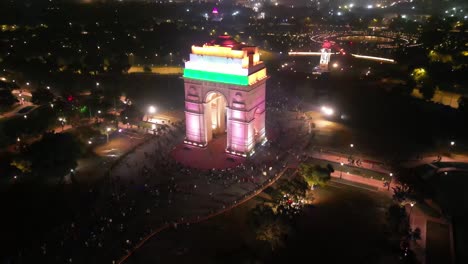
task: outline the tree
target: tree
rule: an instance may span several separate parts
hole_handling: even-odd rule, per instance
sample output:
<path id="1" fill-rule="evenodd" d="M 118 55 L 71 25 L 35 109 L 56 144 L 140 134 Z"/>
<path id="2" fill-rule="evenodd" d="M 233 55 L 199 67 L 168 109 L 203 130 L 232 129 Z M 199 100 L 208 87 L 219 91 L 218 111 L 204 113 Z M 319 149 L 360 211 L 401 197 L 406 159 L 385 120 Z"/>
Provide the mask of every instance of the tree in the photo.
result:
<path id="1" fill-rule="evenodd" d="M 120 116 L 121 122 L 125 124 L 128 123 L 134 124 L 138 124 L 143 119 L 144 113 L 141 111 L 136 107 L 132 105 L 127 105 L 123 111 L 121 111 Z"/>
<path id="2" fill-rule="evenodd" d="M 327 168 L 324 168 L 318 165 L 308 164 L 302 163 L 304 164 L 300 164 L 299 168 L 299 172 L 300 174 L 308 184 L 311 187 L 318 185 L 320 186 L 324 186 L 330 179 L 330 175 L 331 171 Z"/>
<path id="3" fill-rule="evenodd" d="M 434 96 L 436 88 L 434 84 L 431 80 L 427 79 L 429 80 L 425 80 L 422 82 L 420 90 L 425 100 L 431 100 Z"/>
<path id="4" fill-rule="evenodd" d="M 27 159 L 31 162 L 31 169 L 33 174 L 45 178 L 59 178 L 65 176 L 69 171 L 77 166 L 77 160 L 81 157 L 82 151 L 80 144 L 70 133 L 45 133 L 40 140 L 32 144 L 27 151 L 26 154 Z"/>
<path id="5" fill-rule="evenodd" d="M 290 231 L 287 225 L 285 225 L 277 215 L 273 211 L 271 207 L 264 205 L 258 205 L 250 211 L 250 215 L 249 219 L 251 228 L 254 230 L 256 240 L 262 241 L 267 243 L 272 251 L 284 245 L 285 240 L 287 237 Z"/>
<path id="6" fill-rule="evenodd" d="M 54 99 L 54 95 L 47 89 L 41 88 L 32 92 L 32 102 L 35 104 L 40 105 L 49 103 L 53 101 Z"/>
<path id="7" fill-rule="evenodd" d="M 288 193 L 292 195 L 297 196 L 304 197 L 306 194 L 307 189 L 308 191 L 308 183 L 302 178 L 299 179 L 297 178 L 294 179 L 283 183 L 278 187 L 279 192 L 281 193 L 280 198 L 282 198 L 284 194 Z"/>
<path id="8" fill-rule="evenodd" d="M 19 102 L 11 92 L 10 90 L 6 89 L 0 89 L 0 111 L 11 106 L 17 102 Z"/>
<path id="9" fill-rule="evenodd" d="M 12 161 L 10 165 L 16 168 L 23 173 L 27 173 L 31 172 L 31 162 L 30 162 L 26 160 L 18 159 L 20 160 L 16 160 Z"/>
<path id="10" fill-rule="evenodd" d="M 458 100 L 459 108 L 458 108 L 461 112 L 466 113 L 468 113 L 468 97 L 464 96 L 461 96 Z"/>
<path id="11" fill-rule="evenodd" d="M 151 67 L 150 67 L 146 65 L 146 66 L 143 67 L 143 71 L 146 73 L 152 73 L 152 71 Z"/>
<path id="12" fill-rule="evenodd" d="M 407 215 L 404 207 L 401 206 L 397 204 L 392 204 L 389 208 L 387 214 L 387 221 L 390 231 L 399 236 L 400 237 L 408 233 L 409 228 L 407 220 Z"/>
<path id="13" fill-rule="evenodd" d="M 286 239 L 288 235 L 288 227 L 284 223 L 279 220 L 275 220 L 275 221 L 261 224 L 256 232 L 256 240 L 263 241 L 268 243 L 272 251 L 276 250 L 276 249 L 284 246 Z"/>
<path id="14" fill-rule="evenodd" d="M 411 188 L 407 185 L 403 184 L 405 185 L 399 185 L 395 187 L 392 187 L 392 188 L 394 192 L 393 197 L 394 201 L 402 205 L 404 205 L 410 203 L 415 200 L 415 193 L 412 188 Z"/>

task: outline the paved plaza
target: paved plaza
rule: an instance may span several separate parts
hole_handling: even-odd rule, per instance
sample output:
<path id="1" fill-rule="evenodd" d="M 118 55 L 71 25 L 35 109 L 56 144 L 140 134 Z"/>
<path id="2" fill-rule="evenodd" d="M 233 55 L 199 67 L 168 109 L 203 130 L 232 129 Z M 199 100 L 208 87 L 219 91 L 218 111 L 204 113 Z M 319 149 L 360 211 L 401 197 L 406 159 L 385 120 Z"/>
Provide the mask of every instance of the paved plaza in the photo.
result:
<path id="1" fill-rule="evenodd" d="M 174 225 L 203 218 L 225 209 L 255 194 L 257 190 L 269 184 L 286 167 L 297 162 L 296 158 L 300 156 L 305 134 L 297 125 L 281 126 L 279 120 L 272 117 L 267 125 L 267 136 L 272 140 L 263 146 L 257 146 L 255 155 L 248 159 L 230 156 L 223 152 L 222 136 L 219 141 L 219 146 L 215 143 L 212 148 L 186 150 L 182 143 L 184 138 L 184 122 L 175 123 L 158 135 L 154 135 L 140 142 L 136 147 L 120 157 L 110 166 L 110 170 L 104 178 L 104 187 L 99 189 L 90 188 L 85 198 L 95 201 L 91 215 L 80 215 L 51 233 L 39 251 L 33 251 L 26 255 L 32 259 L 40 259 L 45 261 L 74 262 L 89 262 L 111 263 L 120 259 L 130 253 L 138 243 L 161 226 Z M 178 151 L 195 151 L 203 158 L 215 157 L 208 164 L 215 164 L 212 168 L 189 159 L 184 160 L 177 157 Z"/>

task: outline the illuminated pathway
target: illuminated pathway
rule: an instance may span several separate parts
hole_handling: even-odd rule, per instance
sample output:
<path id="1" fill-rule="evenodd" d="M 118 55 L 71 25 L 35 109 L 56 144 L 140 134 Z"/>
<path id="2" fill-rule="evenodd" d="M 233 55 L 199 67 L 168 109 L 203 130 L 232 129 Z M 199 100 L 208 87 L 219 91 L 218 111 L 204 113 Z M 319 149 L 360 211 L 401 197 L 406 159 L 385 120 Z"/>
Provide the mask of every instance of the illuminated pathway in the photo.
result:
<path id="1" fill-rule="evenodd" d="M 392 59 L 388 58 L 371 56 L 355 54 L 351 54 L 351 56 L 352 56 L 359 59 L 371 60 L 375 61 L 391 63 L 396 63 L 396 61 Z M 293 56 L 320 56 L 321 54 L 321 52 L 294 52 L 292 51 L 288 53 L 288 55 Z M 335 54 L 339 54 L 337 53 L 331 53 L 332 55 Z"/>

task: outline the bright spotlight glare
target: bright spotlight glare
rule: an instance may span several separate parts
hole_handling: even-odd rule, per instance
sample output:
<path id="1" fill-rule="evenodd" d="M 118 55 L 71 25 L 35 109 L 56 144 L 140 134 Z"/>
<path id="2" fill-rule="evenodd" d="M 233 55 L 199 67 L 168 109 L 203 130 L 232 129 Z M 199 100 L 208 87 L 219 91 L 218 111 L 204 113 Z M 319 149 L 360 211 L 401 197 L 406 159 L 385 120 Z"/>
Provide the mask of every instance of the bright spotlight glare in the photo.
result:
<path id="1" fill-rule="evenodd" d="M 321 111 L 326 115 L 330 116 L 334 114 L 334 110 L 331 108 L 326 106 L 322 106 Z"/>

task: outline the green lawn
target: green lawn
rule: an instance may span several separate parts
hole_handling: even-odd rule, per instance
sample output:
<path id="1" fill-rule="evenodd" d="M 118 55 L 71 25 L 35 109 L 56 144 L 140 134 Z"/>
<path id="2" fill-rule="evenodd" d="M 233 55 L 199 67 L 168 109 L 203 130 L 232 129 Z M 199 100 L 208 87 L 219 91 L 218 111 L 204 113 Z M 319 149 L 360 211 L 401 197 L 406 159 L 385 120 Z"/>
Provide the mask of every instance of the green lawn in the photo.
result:
<path id="1" fill-rule="evenodd" d="M 386 209 L 391 202 L 390 198 L 376 192 L 371 192 L 353 187 L 334 183 L 335 184 L 314 191 L 314 204 L 306 209 L 304 215 L 290 223 L 295 231 L 288 238 L 284 248 L 271 252 L 262 252 L 256 248 L 256 243 L 253 232 L 247 224 L 248 211 L 257 203 L 255 199 L 227 213 L 202 223 L 188 226 L 184 225 L 163 232 L 152 239 L 136 252 L 127 262 L 128 264 L 147 263 L 306 263 L 310 262 L 323 263 L 396 263 L 397 261 L 390 246 L 383 228 Z"/>

